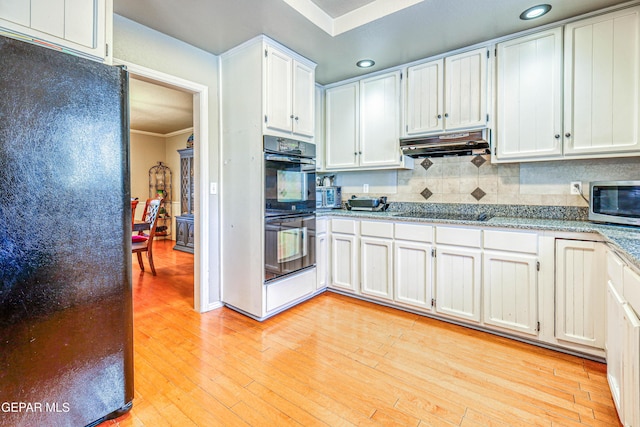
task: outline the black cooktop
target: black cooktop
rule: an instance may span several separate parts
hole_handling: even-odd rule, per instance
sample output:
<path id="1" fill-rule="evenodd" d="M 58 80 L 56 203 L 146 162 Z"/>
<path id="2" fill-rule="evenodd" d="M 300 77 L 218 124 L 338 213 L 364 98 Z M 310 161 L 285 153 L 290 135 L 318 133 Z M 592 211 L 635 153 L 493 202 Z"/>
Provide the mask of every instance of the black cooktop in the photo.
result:
<path id="1" fill-rule="evenodd" d="M 394 216 L 403 217 L 431 219 L 461 220 L 464 221 L 487 221 L 492 217 L 484 213 L 478 214 L 457 213 L 433 212 L 407 212 L 405 213 L 400 213 Z"/>

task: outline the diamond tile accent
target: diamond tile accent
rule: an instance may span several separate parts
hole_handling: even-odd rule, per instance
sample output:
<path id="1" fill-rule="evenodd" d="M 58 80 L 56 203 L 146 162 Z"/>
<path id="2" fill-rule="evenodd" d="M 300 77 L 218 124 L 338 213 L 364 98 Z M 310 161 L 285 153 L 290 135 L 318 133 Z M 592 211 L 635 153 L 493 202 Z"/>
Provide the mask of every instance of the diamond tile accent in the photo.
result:
<path id="1" fill-rule="evenodd" d="M 475 166 L 479 168 L 481 166 L 486 162 L 486 159 L 481 155 L 476 155 L 471 161 Z"/>
<path id="2" fill-rule="evenodd" d="M 421 166 L 426 170 L 428 170 L 433 164 L 433 163 L 429 158 L 425 158 L 421 163 Z"/>
<path id="3" fill-rule="evenodd" d="M 471 194 L 475 199 L 479 201 L 479 200 L 483 198 L 486 194 L 481 188 L 477 187 Z"/>
<path id="4" fill-rule="evenodd" d="M 428 188 L 426 188 L 420 193 L 425 199 L 429 199 L 433 194 Z"/>

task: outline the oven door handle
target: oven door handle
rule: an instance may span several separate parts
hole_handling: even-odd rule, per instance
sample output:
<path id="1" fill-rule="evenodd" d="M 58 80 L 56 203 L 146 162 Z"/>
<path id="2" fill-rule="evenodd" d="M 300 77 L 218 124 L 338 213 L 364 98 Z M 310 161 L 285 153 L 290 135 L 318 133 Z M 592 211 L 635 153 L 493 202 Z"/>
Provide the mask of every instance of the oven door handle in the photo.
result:
<path id="1" fill-rule="evenodd" d="M 316 215 L 307 215 L 303 216 L 299 215 L 288 215 L 284 216 L 277 216 L 265 217 L 265 223 L 280 222 L 303 221 L 316 219 Z"/>
<path id="2" fill-rule="evenodd" d="M 265 160 L 272 161 L 291 163 L 304 164 L 315 165 L 315 160 L 311 159 L 293 157 L 276 155 L 272 154 L 265 154 Z"/>

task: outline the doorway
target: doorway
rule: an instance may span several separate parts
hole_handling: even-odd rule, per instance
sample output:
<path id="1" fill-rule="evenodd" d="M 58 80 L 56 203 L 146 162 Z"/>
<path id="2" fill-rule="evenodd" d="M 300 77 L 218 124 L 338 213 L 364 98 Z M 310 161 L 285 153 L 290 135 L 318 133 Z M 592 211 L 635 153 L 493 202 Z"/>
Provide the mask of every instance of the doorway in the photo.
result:
<path id="1" fill-rule="evenodd" d="M 159 212 L 154 243 L 154 264 L 164 268 L 158 271 L 160 276 L 168 275 L 170 269 L 178 269 L 189 275 L 189 283 L 180 280 L 181 294 L 193 307 L 193 256 L 179 257 L 172 254 L 173 250 L 194 253 L 193 237 L 187 240 L 185 234 L 185 224 L 193 236 L 193 203 L 194 195 L 192 181 L 194 136 L 193 121 L 193 94 L 184 90 L 136 76 L 130 76 L 129 83 L 130 150 L 130 171 L 131 197 L 138 199 L 140 208 L 135 210 L 135 220 L 141 220 L 144 213 L 144 203 L 147 198 L 163 197 L 163 201 Z M 139 270 L 135 257 L 133 261 L 134 284 L 149 286 L 155 282 L 159 286 L 172 286 L 148 276 L 149 266 L 145 267 L 146 274 Z M 187 180 L 185 187 L 185 172 Z"/>
<path id="2" fill-rule="evenodd" d="M 192 98 L 193 129 L 194 139 L 195 190 L 194 219 L 195 228 L 193 296 L 193 308 L 200 313 L 219 307 L 219 303 L 209 303 L 210 285 L 208 251 L 202 248 L 210 248 L 209 228 L 210 218 L 208 187 L 209 178 L 208 174 L 209 152 L 208 143 L 209 139 L 208 120 L 208 88 L 203 85 L 120 60 L 114 59 L 114 64 L 126 66 L 131 78 L 191 94 Z M 199 144 L 199 140 L 206 143 Z"/>

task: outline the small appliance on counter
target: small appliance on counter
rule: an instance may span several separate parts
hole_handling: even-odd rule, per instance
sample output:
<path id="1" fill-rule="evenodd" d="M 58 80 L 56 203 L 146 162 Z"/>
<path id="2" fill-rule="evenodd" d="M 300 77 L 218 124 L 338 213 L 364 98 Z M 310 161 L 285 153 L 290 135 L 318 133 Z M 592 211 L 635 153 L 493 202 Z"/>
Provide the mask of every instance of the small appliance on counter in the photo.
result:
<path id="1" fill-rule="evenodd" d="M 342 191 L 340 186 L 321 186 L 316 188 L 316 209 L 340 209 L 342 206 Z"/>
<path id="2" fill-rule="evenodd" d="M 640 226 L 640 181 L 602 181 L 590 183 L 589 213 L 588 217 L 590 221 L 618 224 L 627 225 Z"/>
<path id="3" fill-rule="evenodd" d="M 368 197 L 357 197 L 354 195 L 346 202 L 346 206 L 347 210 L 370 211 L 385 211 L 389 206 L 386 196 L 376 198 Z"/>

